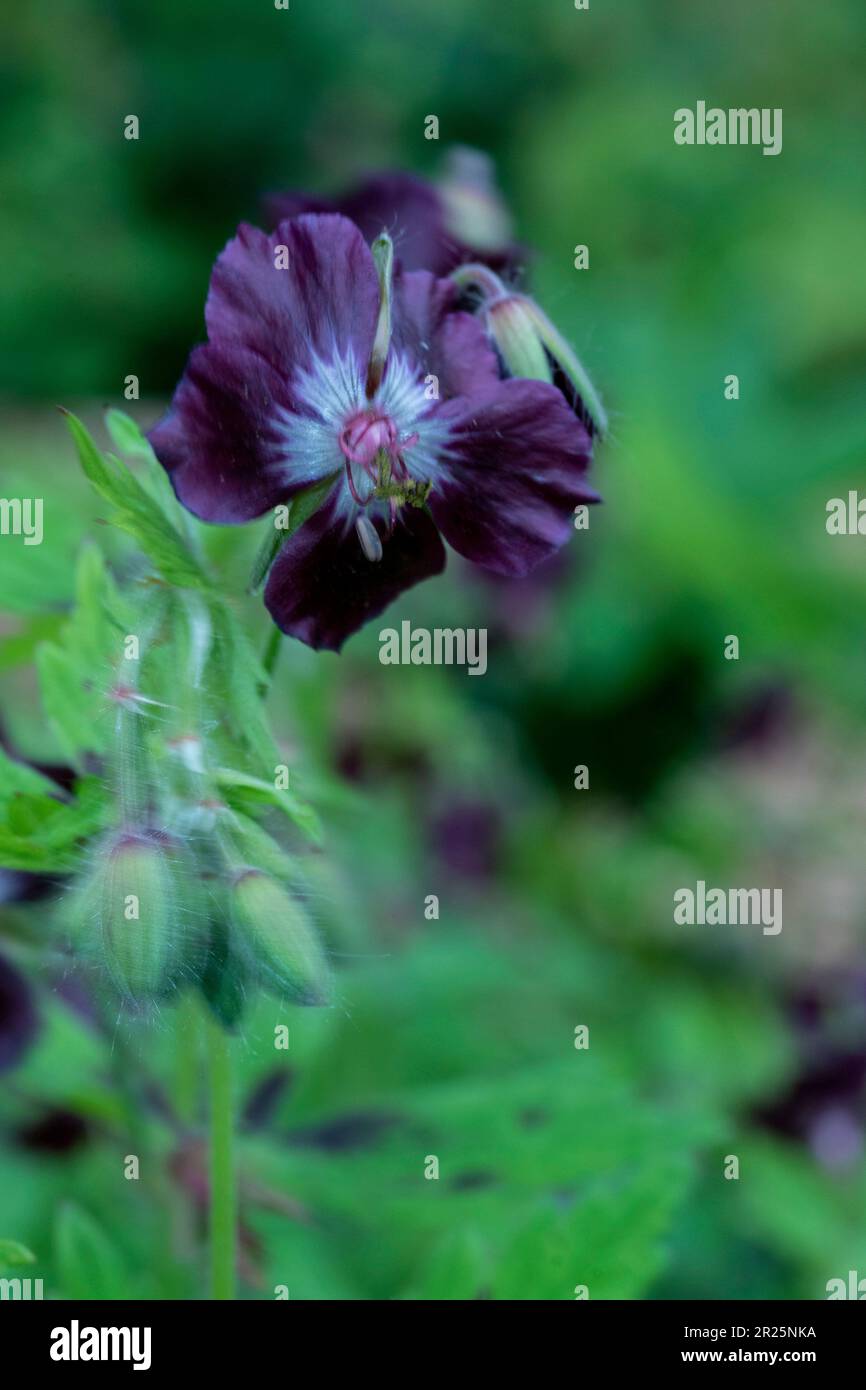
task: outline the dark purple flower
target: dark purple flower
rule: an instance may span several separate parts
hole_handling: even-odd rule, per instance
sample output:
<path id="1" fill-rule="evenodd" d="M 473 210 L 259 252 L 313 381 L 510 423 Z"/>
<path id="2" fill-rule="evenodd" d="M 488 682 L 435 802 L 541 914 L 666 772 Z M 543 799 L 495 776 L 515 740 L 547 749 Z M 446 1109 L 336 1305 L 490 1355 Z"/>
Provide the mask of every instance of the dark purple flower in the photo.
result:
<path id="1" fill-rule="evenodd" d="M 88 1121 L 75 1111 L 63 1108 L 48 1109 L 36 1119 L 21 1127 L 16 1134 L 17 1141 L 22 1147 L 35 1152 L 59 1155 L 71 1152 L 82 1146 L 89 1139 L 90 1129 Z"/>
<path id="2" fill-rule="evenodd" d="M 839 1171 L 853 1167 L 861 1160 L 866 1134 L 866 979 L 860 959 L 850 959 L 843 971 L 827 973 L 814 978 L 789 1000 L 789 1015 L 799 1064 L 784 1090 L 752 1112 L 758 1123 L 781 1135 L 807 1144 L 823 1167 Z"/>
<path id="3" fill-rule="evenodd" d="M 513 279 L 520 273 L 526 258 L 525 251 L 512 242 L 510 217 L 495 184 L 492 163 L 482 152 L 460 148 L 450 152 L 443 179 L 434 183 L 400 171 L 373 173 L 348 192 L 333 199 L 316 198 L 299 192 L 272 193 L 264 199 L 264 209 L 270 227 L 305 213 L 338 212 L 356 223 L 368 243 L 385 230 L 394 240 L 395 254 L 404 270 L 424 269 L 443 276 L 464 262 L 479 261 Z"/>
<path id="4" fill-rule="evenodd" d="M 718 740 L 725 751 L 750 757 L 757 753 L 771 752 L 790 733 L 797 716 L 796 702 L 791 687 L 780 681 L 768 681 L 749 689 L 723 718 Z"/>
<path id="5" fill-rule="evenodd" d="M 0 955 L 0 1072 L 16 1065 L 33 1040 L 37 1030 L 37 1014 L 29 986 L 23 975 L 4 958 Z"/>
<path id="6" fill-rule="evenodd" d="M 430 829 L 431 846 L 438 860 L 447 872 L 457 878 L 479 882 L 488 882 L 493 879 L 501 864 L 503 831 L 501 814 L 493 801 L 482 798 L 458 798 L 446 804 L 433 819 Z"/>
<path id="7" fill-rule="evenodd" d="M 264 600 L 279 628 L 318 648 L 339 649 L 346 637 L 383 610 L 400 591 L 443 570 L 445 538 L 461 555 L 500 574 L 523 575 L 568 540 L 575 504 L 597 499 L 584 480 L 591 452 L 590 436 L 553 384 L 499 376 L 498 363 L 479 321 L 459 308 L 457 287 L 424 271 L 391 273 L 386 249 L 378 263 L 353 222 L 334 214 L 312 214 L 283 222 L 271 236 L 245 224 L 215 263 L 206 308 L 209 343 L 194 349 L 168 414 L 149 437 L 183 504 L 207 522 L 241 522 L 253 519 L 324 479 L 335 480 L 326 498 L 309 520 L 285 541 L 270 571 Z"/>

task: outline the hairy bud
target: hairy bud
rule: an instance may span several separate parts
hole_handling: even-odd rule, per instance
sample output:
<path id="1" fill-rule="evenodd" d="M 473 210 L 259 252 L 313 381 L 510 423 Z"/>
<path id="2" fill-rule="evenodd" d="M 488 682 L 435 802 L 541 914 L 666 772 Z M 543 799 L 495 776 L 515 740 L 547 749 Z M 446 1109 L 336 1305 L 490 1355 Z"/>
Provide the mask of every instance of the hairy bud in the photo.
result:
<path id="1" fill-rule="evenodd" d="M 493 252 L 506 249 L 512 237 L 511 219 L 506 205 L 496 185 L 494 167 L 489 157 L 480 151 L 462 145 L 451 150 L 447 160 L 444 178 L 440 182 L 440 194 L 444 202 L 449 230 L 458 240 L 481 251 Z"/>
<path id="2" fill-rule="evenodd" d="M 246 869 L 239 874 L 232 885 L 232 911 L 237 940 L 255 972 L 264 984 L 299 1004 L 320 1005 L 327 1003 L 330 995 L 330 973 L 325 955 L 314 926 L 304 908 L 274 879 L 257 869 Z"/>
<path id="3" fill-rule="evenodd" d="M 241 812 L 224 808 L 218 819 L 219 832 L 226 844 L 228 861 L 241 866 L 254 865 L 260 870 L 281 881 L 291 884 L 299 878 L 300 871 L 297 859 L 286 851 L 257 821 Z"/>
<path id="4" fill-rule="evenodd" d="M 78 895 L 74 912 L 75 938 L 82 947 L 102 964 L 122 993 L 142 1002 L 159 996 L 169 987 L 177 957 L 177 901 L 170 861 L 163 847 L 149 836 L 123 832 L 101 848 L 93 870 Z"/>
<path id="5" fill-rule="evenodd" d="M 485 317 L 487 330 L 509 375 L 547 381 L 557 386 L 594 434 L 604 435 L 607 427 L 607 418 L 599 397 L 586 371 L 571 347 L 541 308 L 528 295 L 506 294 L 489 305 Z"/>
<path id="6" fill-rule="evenodd" d="M 553 382 L 552 369 L 532 315 L 529 302 L 523 295 L 507 294 L 490 304 L 485 317 L 486 327 L 509 374 L 513 376 Z"/>
<path id="7" fill-rule="evenodd" d="M 487 265 L 472 263 L 458 267 L 450 276 L 456 285 L 473 298 L 507 376 L 545 381 L 557 387 L 591 433 L 602 437 L 607 430 L 607 417 L 599 396 L 588 374 L 570 345 L 537 303 L 527 295 L 514 292 Z"/>

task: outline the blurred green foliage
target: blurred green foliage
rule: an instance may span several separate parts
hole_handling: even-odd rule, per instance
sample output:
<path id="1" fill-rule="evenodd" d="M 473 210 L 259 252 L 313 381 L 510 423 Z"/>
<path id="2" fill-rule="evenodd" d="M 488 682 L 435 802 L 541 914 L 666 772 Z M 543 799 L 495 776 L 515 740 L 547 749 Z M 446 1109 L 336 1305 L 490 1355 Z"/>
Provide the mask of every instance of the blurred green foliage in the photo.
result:
<path id="1" fill-rule="evenodd" d="M 338 1007 L 318 1014 L 261 1004 L 238 1045 L 239 1101 L 250 1107 L 241 1142 L 246 1293 L 270 1298 L 279 1283 L 295 1298 L 572 1298 L 579 1283 L 594 1297 L 822 1298 L 827 1279 L 866 1268 L 865 1096 L 832 1080 L 834 1061 L 866 1054 L 863 831 L 864 541 L 826 536 L 824 505 L 863 477 L 866 285 L 858 267 L 866 223 L 858 128 L 864 9 L 856 0 L 767 6 L 619 0 L 615 6 L 457 0 L 266 4 L 71 0 L 49 18 L 29 8 L 6 16 L 0 123 L 2 386 L 11 396 L 0 441 L 3 495 L 44 495 L 46 543 L 35 553 L 0 544 L 2 734 L 20 759 L 68 761 L 69 747 L 36 698 L 36 652 L 65 639 L 82 545 L 96 536 L 120 576 L 130 547 L 78 473 L 54 404 L 84 397 L 120 405 L 124 376 L 139 374 L 149 426 L 202 331 L 202 303 L 214 254 L 268 188 L 337 189 L 366 167 L 435 170 L 440 148 L 422 138 L 426 114 L 440 116 L 441 146 L 463 140 L 493 153 L 523 241 L 536 248 L 532 283 L 601 386 L 614 423 L 594 473 L 606 503 L 572 544 L 568 571 L 547 585 L 505 589 L 469 578 L 454 556 L 446 575 L 403 598 L 388 621 L 490 628 L 488 676 L 380 667 L 376 624 L 335 657 L 285 644 L 270 711 L 328 830 L 325 854 L 309 856 L 315 905 L 341 978 Z M 63 964 L 43 965 L 49 907 L 0 907 L 2 942 L 38 988 L 43 1031 L 0 1100 L 0 1236 L 25 1242 L 51 1295 L 186 1298 L 200 1291 L 201 1097 L 181 1107 L 175 1017 L 95 1025 L 57 995 Z M 784 886 L 783 934 L 673 927 L 671 892 L 697 880 Z M 784 152 L 674 146 L 672 111 L 697 101 L 784 108 Z M 263 646 L 268 632 L 259 603 L 242 595 L 258 542 L 254 529 L 206 531 L 207 556 L 229 578 L 247 634 Z M 478 803 L 495 824 L 493 863 L 473 877 L 454 856 L 448 817 Z M 60 1150 L 34 1141 L 34 1126 L 58 1112 L 84 1120 L 78 1143 Z M 858 1141 L 833 1158 L 821 1136 L 841 1115 Z M 803 1122 L 781 1123 L 805 1086 L 812 1108 Z M 807 998 L 820 1021 L 804 1031 L 790 1009 Z M 125 1153 L 143 1155 L 141 1182 L 123 1180 Z M 289 1054 L 273 1052 L 277 1023 L 290 1025 Z M 140 141 L 121 138 L 126 114 L 140 116 Z M 575 244 L 590 246 L 590 270 L 573 270 Z M 590 792 L 573 789 L 577 763 L 590 766 Z M 740 400 L 724 400 L 724 376 L 740 375 Z M 722 659 L 729 633 L 740 636 L 740 661 Z M 721 1176 L 730 1154 L 740 1157 L 739 1182 Z M 430 893 L 440 896 L 440 921 L 423 917 Z M 756 703 L 771 716 L 746 738 Z M 590 1027 L 589 1050 L 573 1047 L 578 1025 Z"/>

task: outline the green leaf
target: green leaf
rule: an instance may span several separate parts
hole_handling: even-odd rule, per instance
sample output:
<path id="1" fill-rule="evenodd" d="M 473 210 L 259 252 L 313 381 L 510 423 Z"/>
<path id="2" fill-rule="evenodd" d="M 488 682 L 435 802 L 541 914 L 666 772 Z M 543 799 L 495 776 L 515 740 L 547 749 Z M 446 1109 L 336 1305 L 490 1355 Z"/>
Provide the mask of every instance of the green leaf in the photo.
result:
<path id="1" fill-rule="evenodd" d="M 37 547 L 25 545 L 22 537 L 0 537 L 0 591 L 3 597 L 3 608 L 9 612 L 45 616 L 49 610 L 67 601 L 69 597 L 70 558 L 74 553 L 74 544 L 69 534 L 57 534 L 66 523 L 60 502 L 49 496 L 45 501 L 45 532 L 52 540 Z"/>
<path id="2" fill-rule="evenodd" d="M 36 1262 L 36 1257 L 29 1248 L 18 1241 L 6 1238 L 0 1238 L 0 1266 L 11 1265 L 31 1264 Z"/>
<path id="3" fill-rule="evenodd" d="M 229 722 L 232 741 L 246 753 L 256 767 L 272 768 L 278 760 L 276 747 L 266 715 L 261 692 L 266 683 L 265 674 L 258 657 L 231 608 L 227 604 L 213 603 L 212 610 L 217 639 L 212 648 L 211 679 L 214 696 L 220 703 L 221 717 Z"/>
<path id="4" fill-rule="evenodd" d="M 69 857 L 58 851 L 51 852 L 27 838 L 16 835 L 10 831 L 0 827 L 0 866 L 7 869 L 35 873 L 61 872 L 74 868 L 75 864 Z"/>
<path id="5" fill-rule="evenodd" d="M 105 689 L 113 679 L 121 651 L 121 636 L 134 627 L 133 615 L 119 594 L 107 570 L 101 552 L 94 545 L 82 547 L 76 570 L 76 605 L 56 642 L 44 644 L 37 649 L 36 656 L 43 706 L 65 756 L 76 766 L 81 766 L 84 754 L 105 752 L 108 740 L 103 699 Z"/>
<path id="6" fill-rule="evenodd" d="M 259 592 L 267 576 L 275 558 L 285 539 L 285 532 L 275 527 L 269 519 L 266 531 L 253 563 L 248 589 L 249 594 L 255 594 Z"/>
<path id="7" fill-rule="evenodd" d="M 282 545 L 291 536 L 319 509 L 335 484 L 339 474 L 335 473 L 314 483 L 297 494 L 288 503 L 287 525 L 275 527 L 273 515 L 268 518 L 267 529 L 253 564 L 248 591 L 253 594 L 259 591 Z"/>
<path id="8" fill-rule="evenodd" d="M 510 1243 L 501 1260 L 493 1282 L 493 1296 L 499 1300 L 575 1300 L 578 1286 L 586 1287 L 589 1299 L 632 1299 L 642 1296 L 663 1265 L 664 1252 L 660 1241 L 671 1225 L 672 1216 L 683 1195 L 683 1163 L 674 1162 L 638 1174 L 625 1183 L 605 1185 L 575 1200 L 570 1210 L 562 1212 L 553 1201 L 541 1204 Z"/>
<path id="9" fill-rule="evenodd" d="M 144 465 L 143 483 L 147 491 L 165 514 L 168 521 L 180 534 L 193 554 L 197 554 L 191 533 L 192 518 L 179 504 L 166 471 L 159 462 L 149 442 L 136 422 L 122 411 L 112 408 L 105 413 L 106 427 L 116 446 L 124 457 L 139 461 Z"/>
<path id="10" fill-rule="evenodd" d="M 53 872 L 70 871 L 77 867 L 79 842 L 103 830 L 109 820 L 109 804 L 105 787 L 99 778 L 91 777 L 77 783 L 75 800 L 66 803 L 50 795 L 18 793 L 6 804 L 5 825 L 0 826 L 0 863 L 3 867 L 35 872 Z"/>
<path id="11" fill-rule="evenodd" d="M 152 449 L 138 425 L 130 416 L 116 408 L 109 408 L 105 413 L 106 427 L 116 447 L 127 457 L 139 458 L 149 460 L 152 456 Z"/>
<path id="12" fill-rule="evenodd" d="M 415 1282 L 409 1297 L 425 1301 L 470 1301 L 479 1297 L 485 1286 L 489 1261 L 479 1234 L 470 1226 L 452 1231 L 434 1247 L 432 1254 L 424 1266 L 422 1277 Z"/>
<path id="13" fill-rule="evenodd" d="M 125 1261 L 115 1245 L 102 1228 L 88 1213 L 73 1203 L 67 1202 L 60 1208 L 55 1227 L 55 1250 L 59 1277 L 64 1296 L 73 1299 L 99 1300 L 124 1298 L 127 1287 Z"/>
<path id="14" fill-rule="evenodd" d="M 120 650 L 120 638 L 130 631 L 137 631 L 136 620 L 141 618 L 121 596 L 108 572 L 101 552 L 95 545 L 85 545 L 80 552 L 76 569 L 76 604 L 62 637 L 62 644 L 77 660 L 97 689 L 113 675 Z"/>
<path id="15" fill-rule="evenodd" d="M 56 785 L 38 771 L 27 764 L 12 759 L 0 748 L 0 802 L 20 793 L 40 795 L 57 790 Z"/>
<path id="16" fill-rule="evenodd" d="M 280 528 L 285 540 L 294 534 L 306 521 L 310 519 L 324 502 L 340 474 L 337 472 L 313 484 L 296 494 L 289 504 L 288 524 L 286 528 Z"/>
<path id="17" fill-rule="evenodd" d="M 101 721 L 94 719 L 93 698 L 91 675 L 83 671 L 74 657 L 57 645 L 47 643 L 38 648 L 36 660 L 43 706 L 65 755 L 71 763 L 80 766 L 82 754 L 87 752 L 100 753 L 105 745 L 105 736 Z"/>
<path id="18" fill-rule="evenodd" d="M 64 415 L 77 449 L 80 463 L 85 474 L 96 490 L 107 500 L 116 501 L 117 486 L 114 476 L 114 470 L 107 465 L 87 430 L 78 418 L 70 412 L 63 410 Z"/>
<path id="19" fill-rule="evenodd" d="M 249 802 L 264 802 L 279 807 L 309 839 L 318 844 L 322 844 L 323 832 L 319 817 L 312 807 L 287 789 L 277 788 L 274 784 L 246 773 L 231 768 L 218 768 L 216 775 L 218 784 L 224 789 L 229 803 L 233 804 L 233 793 L 237 793 L 241 809 L 245 809 Z"/>
<path id="20" fill-rule="evenodd" d="M 0 638 L 0 673 L 16 668 L 32 664 L 35 659 L 35 652 L 41 642 L 56 638 L 63 625 L 64 619 L 62 614 L 51 613 L 28 618 L 21 626 L 18 631 L 8 636 Z M 3 592 L 2 576 L 0 578 L 0 592 Z"/>
<path id="21" fill-rule="evenodd" d="M 72 413 L 64 412 L 77 449 L 82 468 L 96 490 L 117 509 L 109 517 L 112 523 L 130 535 L 145 552 L 166 581 L 184 587 L 208 589 L 209 582 L 179 533 L 169 520 L 164 510 L 124 465 L 110 455 L 103 456 L 82 423 Z"/>

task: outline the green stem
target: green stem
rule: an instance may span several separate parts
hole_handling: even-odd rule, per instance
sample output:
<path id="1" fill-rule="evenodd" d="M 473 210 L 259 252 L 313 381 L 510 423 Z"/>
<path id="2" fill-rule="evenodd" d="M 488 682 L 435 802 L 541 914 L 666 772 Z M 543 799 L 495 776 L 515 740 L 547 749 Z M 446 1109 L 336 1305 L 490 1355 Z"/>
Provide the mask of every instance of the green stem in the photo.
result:
<path id="1" fill-rule="evenodd" d="M 267 680 L 261 691 L 262 696 L 266 693 L 274 671 L 281 645 L 282 632 L 275 624 L 271 630 L 262 660 L 262 667 L 265 673 Z"/>
<path id="2" fill-rule="evenodd" d="M 480 263 L 471 263 L 462 266 L 453 271 L 449 278 L 461 288 L 474 287 L 481 291 L 485 302 L 489 303 L 508 297 L 509 292 L 503 281 L 488 267 Z"/>
<path id="3" fill-rule="evenodd" d="M 140 710 L 119 703 L 116 714 L 112 752 L 114 763 L 114 779 L 120 815 L 121 826 L 124 830 L 139 829 L 145 816 L 148 799 L 148 780 L 146 760 L 144 718 Z"/>
<path id="4" fill-rule="evenodd" d="M 232 1300 L 235 1296 L 236 1236 L 236 1195 L 234 1165 L 233 1094 L 230 1037 L 214 1018 L 208 1018 L 208 1048 L 210 1067 L 210 1219 L 211 1297 L 215 1300 Z"/>
<path id="5" fill-rule="evenodd" d="M 200 1059 L 199 1050 L 199 1027 L 200 1011 L 192 994 L 188 993 L 181 997 L 176 1007 L 175 1023 L 174 1090 L 174 1105 L 178 1118 L 184 1126 L 191 1127 L 196 1119 Z"/>

